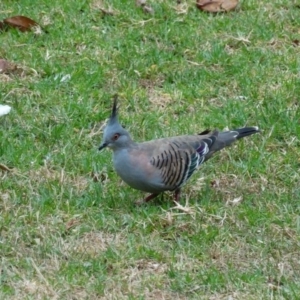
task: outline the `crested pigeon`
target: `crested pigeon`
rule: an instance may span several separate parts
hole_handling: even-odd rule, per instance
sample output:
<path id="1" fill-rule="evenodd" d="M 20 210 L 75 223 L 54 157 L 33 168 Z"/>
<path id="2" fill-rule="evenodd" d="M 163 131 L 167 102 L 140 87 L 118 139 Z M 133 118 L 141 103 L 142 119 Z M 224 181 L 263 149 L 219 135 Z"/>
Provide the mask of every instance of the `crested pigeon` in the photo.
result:
<path id="1" fill-rule="evenodd" d="M 115 96 L 111 115 L 105 128 L 103 134 L 103 140 L 98 150 L 102 150 L 105 146 L 113 150 L 113 164 L 118 175 L 130 186 L 135 189 L 150 193 L 144 200 L 135 202 L 138 204 L 144 203 L 154 198 L 164 191 L 174 191 L 174 202 L 179 200 L 181 188 L 202 163 L 212 157 L 214 153 L 231 144 L 235 141 L 242 138 L 259 132 L 258 127 L 247 127 L 226 131 L 220 132 L 216 130 L 212 131 L 207 130 L 199 134 L 193 135 L 185 135 L 168 138 L 164 138 L 138 143 L 134 142 L 128 132 L 120 124 L 118 120 L 117 107 L 117 96 Z"/>

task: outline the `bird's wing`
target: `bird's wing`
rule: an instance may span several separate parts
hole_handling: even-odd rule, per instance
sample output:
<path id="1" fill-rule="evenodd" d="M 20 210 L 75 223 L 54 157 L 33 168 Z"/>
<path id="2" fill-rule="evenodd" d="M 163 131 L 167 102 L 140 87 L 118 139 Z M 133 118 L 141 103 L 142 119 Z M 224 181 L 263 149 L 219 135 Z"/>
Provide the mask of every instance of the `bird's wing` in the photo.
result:
<path id="1" fill-rule="evenodd" d="M 208 153 L 216 138 L 217 133 L 213 133 L 201 136 L 185 136 L 167 139 L 156 140 L 156 147 L 153 148 L 150 163 L 155 169 L 159 170 L 162 182 L 168 189 L 173 190 L 177 189 L 185 183 L 199 166 L 201 164 L 205 161 L 205 158 Z"/>

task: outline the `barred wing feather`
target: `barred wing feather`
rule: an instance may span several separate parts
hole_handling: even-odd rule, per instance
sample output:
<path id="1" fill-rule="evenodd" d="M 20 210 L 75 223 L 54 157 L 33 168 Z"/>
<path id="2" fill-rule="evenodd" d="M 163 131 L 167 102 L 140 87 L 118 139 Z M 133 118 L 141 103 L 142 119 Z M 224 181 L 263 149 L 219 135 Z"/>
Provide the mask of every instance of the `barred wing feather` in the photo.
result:
<path id="1" fill-rule="evenodd" d="M 197 141 L 196 145 L 193 143 L 174 141 L 169 142 L 165 149 L 158 154 L 152 157 L 150 163 L 155 167 L 160 170 L 162 181 L 170 190 L 174 190 L 182 186 L 191 176 L 199 166 L 201 164 L 205 161 L 205 156 L 209 151 L 209 147 L 212 142 L 210 139 L 205 140 Z"/>

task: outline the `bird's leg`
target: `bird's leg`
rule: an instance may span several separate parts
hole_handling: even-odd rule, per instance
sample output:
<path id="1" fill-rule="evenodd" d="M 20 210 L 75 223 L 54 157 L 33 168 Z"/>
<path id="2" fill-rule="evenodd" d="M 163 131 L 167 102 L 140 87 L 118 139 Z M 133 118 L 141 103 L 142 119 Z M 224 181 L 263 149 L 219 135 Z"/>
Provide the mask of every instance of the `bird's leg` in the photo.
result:
<path id="1" fill-rule="evenodd" d="M 180 198 L 181 190 L 180 188 L 179 188 L 175 190 L 174 197 L 174 202 L 177 202 L 178 203 Z"/>
<path id="2" fill-rule="evenodd" d="M 156 194 L 154 193 L 146 197 L 146 198 L 142 201 L 147 202 L 153 199 L 159 195 L 160 194 Z"/>
<path id="3" fill-rule="evenodd" d="M 137 205 L 141 205 L 148 202 L 158 196 L 160 194 L 156 194 L 154 193 L 152 194 L 151 194 L 144 199 L 136 201 L 135 204 Z"/>
<path id="4" fill-rule="evenodd" d="M 186 214 L 194 214 L 195 212 L 193 208 L 189 206 L 187 198 L 185 206 L 182 206 L 179 202 L 181 189 L 180 191 L 179 187 L 176 191 L 175 189 L 174 199 L 173 201 L 176 206 L 171 208 L 173 211 L 173 209 L 177 209 L 181 211 Z"/>

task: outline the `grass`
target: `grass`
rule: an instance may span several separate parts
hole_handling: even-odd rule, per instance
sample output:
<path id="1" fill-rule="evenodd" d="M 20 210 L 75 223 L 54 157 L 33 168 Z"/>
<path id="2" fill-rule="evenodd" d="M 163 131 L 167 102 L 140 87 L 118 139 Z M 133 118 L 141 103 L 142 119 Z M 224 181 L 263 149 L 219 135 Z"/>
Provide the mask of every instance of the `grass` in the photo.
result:
<path id="1" fill-rule="evenodd" d="M 199 12 L 192 1 L 148 1 L 156 14 L 148 15 L 132 1 L 39 1 L 38 5 L 33 1 L 25 0 L 20 3 L 5 0 L 1 2 L 0 18 L 22 14 L 37 21 L 49 31 L 40 35 L 12 30 L 1 34 L 0 56 L 18 65 L 20 72 L 0 75 L 0 102 L 13 107 L 11 114 L 0 119 L 0 162 L 13 170 L 9 171 L 0 170 L 0 198 L 1 250 L 0 299 L 299 299 L 300 290 L 299 217 L 300 183 L 299 40 L 300 11 L 294 1 L 241 1 L 238 10 L 227 14 L 211 15 Z M 111 155 L 108 151 L 97 153 L 97 147 L 101 141 L 103 123 L 110 113 L 112 94 L 120 94 L 120 119 L 137 141 L 190 133 L 196 133 L 208 128 L 234 128 L 246 125 L 258 125 L 262 130 L 260 135 L 252 136 L 223 151 L 199 170 L 184 188 L 180 205 L 189 205 L 189 214 L 173 209 L 168 193 L 162 202 L 135 208 L 133 202 L 145 195 L 123 184 L 113 170 Z M 102 13 L 100 8 L 111 11 L 113 15 Z"/>

